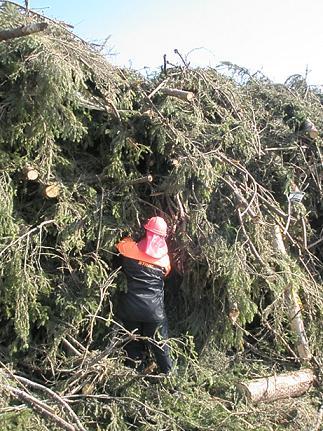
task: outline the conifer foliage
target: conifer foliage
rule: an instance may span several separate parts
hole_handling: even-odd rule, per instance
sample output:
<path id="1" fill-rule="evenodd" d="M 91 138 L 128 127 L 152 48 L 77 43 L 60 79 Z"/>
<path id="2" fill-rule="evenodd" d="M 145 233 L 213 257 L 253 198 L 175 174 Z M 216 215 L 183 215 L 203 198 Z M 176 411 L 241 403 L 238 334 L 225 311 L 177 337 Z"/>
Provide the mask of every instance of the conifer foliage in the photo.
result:
<path id="1" fill-rule="evenodd" d="M 159 430 L 272 429 L 304 429 L 315 420 L 316 391 L 303 402 L 313 403 L 314 413 L 306 415 L 300 401 L 291 401 L 280 409 L 263 409 L 259 427 L 259 415 L 237 400 L 234 390 L 235 376 L 260 375 L 279 369 L 300 367 L 296 335 L 290 321 L 288 298 L 297 297 L 316 368 L 320 362 L 322 306 L 322 219 L 322 136 L 323 124 L 322 95 L 318 88 L 310 88 L 301 76 L 293 76 L 283 84 L 275 84 L 260 74 L 250 75 L 248 71 L 231 64 L 221 65 L 226 70 L 172 65 L 147 79 L 133 70 L 115 68 L 95 49 L 71 33 L 65 24 L 56 22 L 5 1 L 1 3 L 0 28 L 6 31 L 40 21 L 49 25 L 41 32 L 0 42 L 0 358 L 2 362 L 0 377 L 0 419 L 1 429 L 26 429 L 115 430 Z M 125 287 L 122 275 L 114 265 L 115 243 L 125 234 L 139 235 L 142 222 L 152 215 L 163 215 L 170 226 L 168 240 L 174 272 L 166 282 L 166 300 L 170 324 L 172 353 L 178 374 L 165 381 L 154 375 L 151 382 L 122 366 L 122 344 L 128 336 L 115 322 L 114 303 L 117 292 Z M 24 385 L 43 392 L 56 406 L 42 415 L 32 401 L 18 391 Z M 275 230 L 279 230 L 287 253 L 282 253 L 275 241 Z M 175 96 L 165 88 L 192 93 L 189 99 Z M 26 403 L 21 411 L 15 400 Z"/>

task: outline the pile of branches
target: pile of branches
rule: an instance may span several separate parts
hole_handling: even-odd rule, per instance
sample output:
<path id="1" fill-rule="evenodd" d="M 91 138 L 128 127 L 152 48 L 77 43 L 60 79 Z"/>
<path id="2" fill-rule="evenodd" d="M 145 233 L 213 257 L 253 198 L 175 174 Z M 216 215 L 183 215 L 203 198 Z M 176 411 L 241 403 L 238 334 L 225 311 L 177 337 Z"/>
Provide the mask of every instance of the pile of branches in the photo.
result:
<path id="1" fill-rule="evenodd" d="M 272 83 L 265 77 L 227 63 L 222 69 L 191 69 L 176 51 L 180 61 L 177 66 L 166 62 L 159 73 L 147 78 L 131 70 L 113 68 L 99 52 L 72 34 L 65 25 L 3 1 L 0 13 L 0 119 L 0 236 L 0 317 L 1 393 L 5 394 L 0 411 L 7 422 L 13 415 L 22 427 L 36 424 L 45 431 L 49 419 L 54 426 L 72 430 L 97 429 L 211 429 L 257 429 L 259 416 L 238 403 L 234 390 L 234 375 L 266 375 L 270 370 L 297 369 L 303 362 L 320 369 L 323 258 L 322 157 L 323 116 L 321 91 L 309 87 L 301 76 L 292 76 L 284 85 Z M 132 334 L 115 335 L 114 298 L 125 283 L 119 269 L 114 267 L 115 243 L 127 233 L 138 237 L 143 220 L 153 215 L 163 215 L 170 226 L 168 240 L 174 271 L 166 282 L 166 299 L 172 338 L 170 342 L 179 374 L 167 381 L 151 376 L 153 383 L 122 366 L 122 345 Z M 263 426 L 303 427 L 301 409 L 290 401 L 289 407 L 265 412 Z M 34 401 L 27 388 L 43 392 L 47 398 Z M 43 413 L 40 417 L 31 414 L 28 405 Z M 317 410 L 315 393 L 310 401 Z"/>

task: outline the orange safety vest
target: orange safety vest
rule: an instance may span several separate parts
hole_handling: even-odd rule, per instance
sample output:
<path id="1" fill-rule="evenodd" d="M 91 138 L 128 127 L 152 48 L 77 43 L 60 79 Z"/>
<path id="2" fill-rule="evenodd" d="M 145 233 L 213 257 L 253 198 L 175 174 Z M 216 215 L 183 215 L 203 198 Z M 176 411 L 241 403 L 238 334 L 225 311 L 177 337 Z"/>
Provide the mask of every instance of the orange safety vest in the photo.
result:
<path id="1" fill-rule="evenodd" d="M 166 273 L 165 275 L 168 275 L 171 269 L 170 262 L 168 254 L 160 258 L 154 258 L 139 250 L 136 242 L 132 238 L 128 237 L 119 242 L 116 247 L 120 254 L 126 257 L 134 259 L 138 261 L 143 265 L 146 263 L 154 265 L 165 269 Z"/>

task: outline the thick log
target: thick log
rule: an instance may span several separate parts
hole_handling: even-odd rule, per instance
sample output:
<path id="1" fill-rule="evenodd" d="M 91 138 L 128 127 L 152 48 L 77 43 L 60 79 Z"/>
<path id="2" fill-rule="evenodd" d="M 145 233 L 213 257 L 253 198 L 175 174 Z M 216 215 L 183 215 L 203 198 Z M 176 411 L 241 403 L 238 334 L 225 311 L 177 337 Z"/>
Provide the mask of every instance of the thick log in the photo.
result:
<path id="1" fill-rule="evenodd" d="M 0 33 L 0 41 L 4 41 L 20 37 L 22 37 L 35 33 L 45 30 L 48 26 L 48 23 L 44 22 L 39 22 L 41 23 L 35 23 L 8 30 L 1 30 Z"/>
<path id="2" fill-rule="evenodd" d="M 42 195 L 46 198 L 51 199 L 56 198 L 58 197 L 60 193 L 60 189 L 59 185 L 55 183 L 56 184 L 48 184 L 43 186 L 42 189 Z"/>
<path id="3" fill-rule="evenodd" d="M 166 95 L 169 96 L 180 98 L 182 100 L 189 101 L 189 102 L 193 100 L 195 96 L 194 93 L 187 91 L 176 89 L 165 88 L 161 88 L 160 91 L 161 93 Z"/>
<path id="4" fill-rule="evenodd" d="M 302 317 L 300 301 L 299 297 L 295 289 L 292 285 L 287 285 L 285 291 L 285 298 L 288 304 L 289 314 L 289 319 L 291 327 L 292 332 L 297 336 L 297 349 L 299 357 L 302 362 L 306 362 L 310 360 L 312 356 L 310 350 L 308 341 Z M 284 255 L 288 255 L 287 254 L 279 225 L 275 225 L 273 235 L 274 246 L 276 250 L 280 252 Z"/>
<path id="5" fill-rule="evenodd" d="M 298 371 L 257 379 L 247 382 L 241 382 L 237 384 L 238 391 L 247 397 L 247 399 L 254 403 L 261 402 L 271 402 L 280 399 L 299 396 L 308 391 L 313 384 L 315 380 L 314 372 L 310 369 L 303 369 Z"/>
<path id="6" fill-rule="evenodd" d="M 39 173 L 33 166 L 27 165 L 23 170 L 23 176 L 25 180 L 30 181 L 35 181 L 39 177 Z"/>

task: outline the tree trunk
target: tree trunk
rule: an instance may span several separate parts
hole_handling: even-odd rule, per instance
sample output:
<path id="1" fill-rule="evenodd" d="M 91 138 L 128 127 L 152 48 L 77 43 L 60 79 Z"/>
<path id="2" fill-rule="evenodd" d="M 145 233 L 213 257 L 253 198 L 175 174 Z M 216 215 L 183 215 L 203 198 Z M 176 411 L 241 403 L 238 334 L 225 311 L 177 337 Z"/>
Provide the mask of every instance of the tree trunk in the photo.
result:
<path id="1" fill-rule="evenodd" d="M 163 88 L 159 91 L 163 94 L 170 96 L 176 97 L 189 102 L 193 100 L 195 96 L 194 97 L 194 93 L 187 91 L 175 89 L 165 88 Z"/>
<path id="2" fill-rule="evenodd" d="M 260 402 L 268 402 L 280 399 L 299 396 L 305 393 L 313 385 L 315 378 L 314 372 L 310 369 L 304 369 L 297 371 L 273 376 L 265 378 L 261 378 L 248 382 L 242 382 L 236 385 L 239 392 L 245 395 L 250 401 L 255 403 Z"/>
<path id="3" fill-rule="evenodd" d="M 285 297 L 288 304 L 289 312 L 289 319 L 292 331 L 297 337 L 297 349 L 299 357 L 302 362 L 306 362 L 310 360 L 312 356 L 310 350 L 308 340 L 306 334 L 302 317 L 299 297 L 297 293 L 292 285 L 287 285 L 285 291 Z M 275 249 L 285 255 L 287 254 L 279 226 L 275 225 L 273 238 Z"/>
<path id="4" fill-rule="evenodd" d="M 44 22 L 39 22 L 41 23 L 35 23 L 8 30 L 1 30 L 0 33 L 0 41 L 3 41 L 12 39 L 29 35 L 38 32 L 45 30 L 48 26 L 48 23 Z"/>

